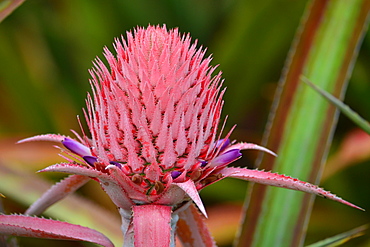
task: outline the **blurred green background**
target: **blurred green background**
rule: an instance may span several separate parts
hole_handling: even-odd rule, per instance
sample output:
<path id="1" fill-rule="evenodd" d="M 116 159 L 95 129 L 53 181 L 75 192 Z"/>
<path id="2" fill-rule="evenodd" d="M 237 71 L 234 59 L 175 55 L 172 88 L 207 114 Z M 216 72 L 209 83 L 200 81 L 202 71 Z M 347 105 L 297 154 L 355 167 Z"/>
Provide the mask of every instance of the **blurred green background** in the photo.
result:
<path id="1" fill-rule="evenodd" d="M 168 28 L 178 27 L 183 34 L 187 32 L 203 46 L 208 47 L 208 54 L 213 54 L 213 65 L 220 64 L 227 89 L 223 114 L 228 116 L 228 129 L 234 124 L 238 125 L 232 136 L 240 141 L 260 143 L 277 82 L 304 9 L 308 1 L 278 0 L 253 1 L 249 0 L 199 0 L 135 1 L 113 0 L 109 1 L 95 0 L 61 1 L 33 0 L 25 3 L 0 24 L 0 149 L 0 160 L 8 166 L 5 150 L 15 148 L 15 140 L 37 134 L 46 133 L 71 134 L 70 129 L 80 130 L 75 115 L 82 115 L 86 93 L 90 90 L 88 69 L 92 67 L 92 61 L 97 56 L 103 59 L 102 52 L 104 46 L 112 47 L 113 39 L 137 26 L 158 25 L 166 24 Z M 317 199 L 308 232 L 307 244 L 369 222 L 369 212 L 363 213 L 323 199 Z M 325 188 L 370 211 L 370 184 L 369 147 L 366 158 L 352 166 L 336 173 L 321 184 Z M 345 101 L 366 119 L 370 120 L 370 36 L 366 35 L 349 86 Z M 201 194 L 209 209 L 213 207 L 228 202 L 239 205 L 243 202 L 247 183 L 233 180 L 227 180 L 205 189 Z M 333 142 L 332 154 L 346 135 L 356 127 L 341 115 Z M 235 165 L 252 167 L 258 152 L 250 151 Z M 17 205 L 23 202 L 11 201 L 11 196 L 7 205 L 7 210 L 17 210 Z M 357 246 L 353 243 L 365 245 L 368 237 L 362 237 L 347 246 Z M 103 205 L 103 199 L 93 198 Z M 50 178 L 60 178 L 52 174 Z M 50 164 L 44 162 L 40 167 Z"/>

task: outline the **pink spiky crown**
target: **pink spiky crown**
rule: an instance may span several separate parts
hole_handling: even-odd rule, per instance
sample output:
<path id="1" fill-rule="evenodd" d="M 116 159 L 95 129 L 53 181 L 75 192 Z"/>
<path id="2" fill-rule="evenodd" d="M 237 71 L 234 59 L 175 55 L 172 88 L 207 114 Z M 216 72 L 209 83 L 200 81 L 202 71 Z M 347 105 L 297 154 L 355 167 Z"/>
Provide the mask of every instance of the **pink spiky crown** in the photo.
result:
<path id="1" fill-rule="evenodd" d="M 107 165 L 112 162 L 117 162 L 128 168 L 127 173 L 146 173 L 148 180 L 158 181 L 168 170 L 181 173 L 193 170 L 194 166 L 210 159 L 214 152 L 212 144 L 215 140 L 222 106 L 221 78 L 220 73 L 213 77 L 211 75 L 215 68 L 209 65 L 211 58 L 204 58 L 205 50 L 196 48 L 196 43 L 191 45 L 191 39 L 189 35 L 180 36 L 177 29 L 167 31 L 166 27 L 150 26 L 146 29 L 138 28 L 132 33 L 127 31 L 127 41 L 116 39 L 114 46 L 117 53 L 117 58 L 105 47 L 105 55 L 109 65 L 109 70 L 99 58 L 95 62 L 95 68 L 90 72 L 93 78 L 91 82 L 93 90 L 92 97 L 88 96 L 86 117 L 91 135 L 91 144 L 92 156 L 99 157 L 98 162 Z"/>

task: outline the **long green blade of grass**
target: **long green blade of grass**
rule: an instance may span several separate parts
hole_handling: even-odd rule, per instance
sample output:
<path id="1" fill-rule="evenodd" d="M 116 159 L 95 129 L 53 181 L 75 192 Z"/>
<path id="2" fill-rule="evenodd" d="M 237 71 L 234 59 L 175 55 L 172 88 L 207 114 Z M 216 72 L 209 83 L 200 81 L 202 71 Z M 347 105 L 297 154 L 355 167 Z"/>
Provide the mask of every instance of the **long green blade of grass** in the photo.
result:
<path id="1" fill-rule="evenodd" d="M 365 232 L 364 231 L 369 227 L 366 225 L 364 225 L 343 233 L 337 235 L 323 240 L 313 244 L 311 244 L 305 247 L 332 247 L 339 246 L 348 241 L 354 238 L 361 236 L 365 234 Z"/>
<path id="2" fill-rule="evenodd" d="M 342 98 L 367 24 L 367 19 L 370 7 L 370 2 L 366 0 L 355 0 L 351 1 L 343 0 L 329 1 L 317 0 L 309 3 L 287 61 L 286 68 L 280 82 L 276 95 L 265 137 L 264 145 L 271 149 L 279 155 L 276 159 L 266 156 L 262 156 L 259 163 L 259 168 L 269 170 L 296 177 L 302 180 L 317 184 L 330 146 L 338 115 L 334 106 L 327 104 L 324 98 L 299 81 L 301 73 L 311 80 L 317 82 L 319 87 L 324 89 L 338 98 Z M 310 195 L 256 184 L 250 188 L 246 204 L 245 218 L 239 234 L 238 246 L 302 246 L 314 197 Z"/>
<path id="3" fill-rule="evenodd" d="M 347 105 L 335 97 L 323 90 L 318 87 L 306 77 L 302 76 L 301 79 L 304 82 L 321 95 L 326 99 L 333 104 L 344 114 L 355 123 L 362 129 L 369 134 L 370 134 L 370 123 L 366 120 L 362 118 L 359 114 L 354 111 Z"/>

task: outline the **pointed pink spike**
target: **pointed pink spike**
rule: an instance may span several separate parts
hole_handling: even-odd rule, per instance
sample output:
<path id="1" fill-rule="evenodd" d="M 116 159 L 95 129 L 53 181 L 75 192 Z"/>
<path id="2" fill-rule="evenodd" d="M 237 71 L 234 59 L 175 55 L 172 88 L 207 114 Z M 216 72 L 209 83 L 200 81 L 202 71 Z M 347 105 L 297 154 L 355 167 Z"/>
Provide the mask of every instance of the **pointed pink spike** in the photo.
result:
<path id="1" fill-rule="evenodd" d="M 268 149 L 258 145 L 257 144 L 249 143 L 239 142 L 241 143 L 237 143 L 226 148 L 223 152 L 226 152 L 233 149 L 237 149 L 241 150 L 252 149 L 263 151 L 268 153 L 274 156 L 278 156 L 276 154 Z"/>
<path id="2" fill-rule="evenodd" d="M 242 179 L 248 181 L 284 188 L 301 191 L 325 197 L 330 199 L 360 210 L 364 211 L 365 210 L 351 203 L 346 201 L 339 197 L 315 185 L 305 182 L 299 180 L 288 176 L 278 174 L 259 170 L 252 170 L 244 168 L 236 168 L 228 167 L 220 171 L 221 174 L 226 177 L 230 177 Z"/>
<path id="3" fill-rule="evenodd" d="M 36 141 L 48 141 L 57 142 L 61 142 L 66 138 L 68 138 L 73 139 L 67 136 L 56 134 L 45 134 L 43 135 L 39 135 L 23 139 L 17 142 L 18 143 L 22 143 Z"/>
<path id="4" fill-rule="evenodd" d="M 70 194 L 74 193 L 78 189 L 85 184 L 91 179 L 85 176 L 79 175 L 71 175 L 54 185 L 48 190 L 35 202 L 26 210 L 25 215 L 39 215 L 43 213 L 48 207 L 61 200 Z"/>
<path id="5" fill-rule="evenodd" d="M 91 177 L 95 177 L 110 178 L 105 174 L 99 171 L 92 168 L 72 163 L 60 163 L 58 164 L 52 165 L 45 168 L 39 171 L 40 172 L 61 172 L 65 173 L 76 174 Z"/>
<path id="6" fill-rule="evenodd" d="M 153 205 L 149 204 L 147 205 L 136 205 L 132 207 L 133 215 L 134 244 L 135 247 L 151 247 L 155 246 L 162 247 L 166 247 L 170 246 L 171 240 L 174 244 L 174 234 L 171 234 L 171 219 L 172 207 L 163 205 Z"/>
<path id="7" fill-rule="evenodd" d="M 181 183 L 174 183 L 174 185 L 176 185 L 181 188 L 184 192 L 188 194 L 191 199 L 192 199 L 199 209 L 203 215 L 207 218 L 208 218 L 205 208 L 202 202 L 197 189 L 193 181 L 189 179 L 185 182 Z"/>
<path id="8" fill-rule="evenodd" d="M 48 219 L 27 216 L 21 215 L 0 215 L 0 234 L 16 236 L 30 237 L 54 239 L 65 240 L 75 240 L 86 241 L 98 244 L 107 247 L 114 247 L 113 243 L 103 234 L 92 229 L 85 227 L 64 222 Z"/>

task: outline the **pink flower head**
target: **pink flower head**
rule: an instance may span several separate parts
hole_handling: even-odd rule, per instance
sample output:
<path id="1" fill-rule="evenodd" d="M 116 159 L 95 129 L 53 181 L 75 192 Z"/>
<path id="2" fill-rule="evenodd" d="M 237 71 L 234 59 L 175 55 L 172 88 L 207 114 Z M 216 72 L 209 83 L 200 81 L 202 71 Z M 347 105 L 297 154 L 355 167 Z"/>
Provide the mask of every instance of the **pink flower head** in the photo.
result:
<path id="1" fill-rule="evenodd" d="M 221 72 L 212 77 L 215 67 L 210 66 L 211 57 L 205 57 L 205 49 L 196 48 L 196 42 L 192 44 L 190 35 L 180 35 L 177 29 L 167 30 L 165 26 L 150 26 L 146 29 L 138 27 L 134 32 L 127 32 L 127 39 L 116 39 L 114 45 L 116 57 L 105 47 L 104 52 L 108 67 L 99 59 L 95 60 L 94 67 L 90 72 L 93 78 L 90 82 L 92 87 L 92 94 L 87 96 L 85 116 L 91 137 L 76 135 L 78 139 L 52 134 L 32 137 L 22 141 L 44 140 L 61 142 L 65 148 L 61 154 L 68 162 L 47 167 L 42 171 L 56 171 L 82 175 L 97 180 L 118 207 L 129 213 L 127 218 L 130 222 L 131 208 L 135 212 L 141 212 L 136 205 L 149 205 L 151 210 L 165 210 L 169 213 L 191 200 L 196 204 L 202 213 L 207 214 L 199 196 L 198 191 L 211 184 L 226 177 L 232 177 L 275 186 L 299 190 L 324 196 L 351 206 L 357 207 L 318 187 L 287 176 L 261 171 L 226 166 L 241 157 L 240 149 L 257 149 L 273 154 L 269 150 L 254 144 L 230 142 L 228 133 L 225 138 L 221 138 L 221 133 L 218 129 L 223 102 L 223 96 Z M 137 215 L 136 221 L 147 220 Z M 157 205 L 171 206 L 169 210 Z M 122 229 L 129 229 L 128 224 Z"/>
<path id="2" fill-rule="evenodd" d="M 114 161 L 120 169 L 133 183 L 134 188 L 138 185 L 147 195 L 158 195 L 165 191 L 173 183 L 192 181 L 198 189 L 203 188 L 209 180 L 205 180 L 213 171 L 228 164 L 241 156 L 239 152 L 230 152 L 230 141 L 217 139 L 217 127 L 219 123 L 222 104 L 221 78 L 220 73 L 213 77 L 211 75 L 215 68 L 210 66 L 210 58 L 204 58 L 205 50 L 196 49 L 196 44 L 191 44 L 190 36 L 180 36 L 177 29 L 168 31 L 164 28 L 150 26 L 146 29 L 139 28 L 133 33 L 127 33 L 127 42 L 116 40 L 114 46 L 118 57 L 113 56 L 111 52 L 105 49 L 105 56 L 109 65 L 109 69 L 98 59 L 95 64 L 95 68 L 92 72 L 93 99 L 89 96 L 87 102 L 88 109 L 86 116 L 92 137 L 88 144 L 93 156 L 97 158 L 97 166 L 106 168 Z"/>
<path id="3" fill-rule="evenodd" d="M 109 169 L 115 169 L 125 180 L 129 191 L 136 191 L 128 196 L 137 203 L 150 203 L 157 202 L 170 191 L 174 184 L 181 187 L 186 193 L 197 195 L 196 191 L 223 177 L 216 172 L 241 156 L 239 150 L 243 148 L 257 148 L 268 151 L 255 145 L 250 145 L 233 149 L 228 139 L 219 139 L 217 133 L 223 101 L 222 96 L 225 90 L 221 90 L 221 72 L 212 77 L 215 67 L 210 66 L 211 57 L 205 58 L 205 49 L 196 49 L 196 42 L 192 45 L 190 36 L 181 36 L 176 29 L 167 31 L 166 27 L 150 26 L 146 29 L 139 28 L 133 33 L 127 32 L 127 40 L 115 40 L 114 47 L 117 53 L 116 57 L 106 48 L 105 55 L 109 65 L 108 69 L 100 59 L 95 60 L 95 68 L 90 72 L 93 78 L 91 82 L 93 94 L 88 96 L 86 117 L 91 135 L 91 141 L 84 137 L 84 143 L 91 151 L 91 155 L 81 157 L 90 165 L 102 172 L 109 173 Z M 172 196 L 174 204 L 179 203 L 177 196 Z M 201 208 L 199 198 L 196 196 L 195 200 Z M 65 145 L 72 152 L 78 154 L 75 150 Z M 78 143 L 75 149 L 81 149 Z"/>
<path id="4" fill-rule="evenodd" d="M 220 92 L 220 74 L 213 77 L 211 75 L 215 68 L 210 66 L 210 58 L 204 58 L 205 51 L 201 49 L 196 50 L 196 45 L 191 43 L 190 36 L 180 36 L 177 29 L 168 32 L 165 27 L 155 27 L 151 26 L 146 29 L 139 28 L 133 33 L 127 33 L 127 42 L 116 40 L 114 46 L 118 57 L 113 56 L 111 52 L 105 49 L 105 56 L 109 65 L 109 69 L 98 59 L 95 64 L 95 68 L 92 72 L 93 99 L 89 96 L 87 102 L 88 109 L 86 116 L 92 136 L 90 147 L 92 155 L 98 158 L 98 166 L 106 167 L 113 162 L 120 163 L 122 172 L 143 189 L 147 195 L 159 195 L 174 182 L 184 182 L 192 178 L 199 184 L 203 172 L 209 169 L 206 165 L 202 167 L 203 163 L 212 161 L 218 154 L 214 145 L 221 111 L 223 92 Z"/>
<path id="5" fill-rule="evenodd" d="M 108 63 L 108 67 L 99 59 L 95 60 L 94 67 L 90 72 L 93 78 L 90 82 L 92 86 L 92 95 L 88 94 L 85 115 L 92 138 L 78 136 L 79 141 L 59 135 L 44 135 L 25 140 L 52 140 L 61 141 L 69 154 L 78 159 L 79 163 L 60 164 L 46 169 L 85 174 L 96 179 L 104 185 L 104 178 L 112 179 L 126 193 L 129 204 L 164 203 L 174 205 L 181 203 L 189 197 L 194 200 L 201 210 L 205 213 L 197 192 L 206 186 L 225 177 L 218 172 L 227 165 L 241 157 L 240 150 L 251 148 L 271 152 L 266 149 L 253 144 L 232 144 L 228 138 L 220 139 L 218 132 L 224 92 L 221 88 L 221 72 L 214 76 L 212 74 L 216 67 L 210 66 L 211 57 L 205 57 L 205 49 L 196 49 L 196 42 L 192 44 L 190 35 L 180 35 L 177 29 L 167 30 L 165 26 L 150 26 L 146 29 L 138 27 L 133 33 L 127 31 L 127 40 L 115 39 L 114 48 L 117 54 L 115 57 L 106 47 L 104 55 Z M 96 175 L 92 176 L 92 170 Z"/>

